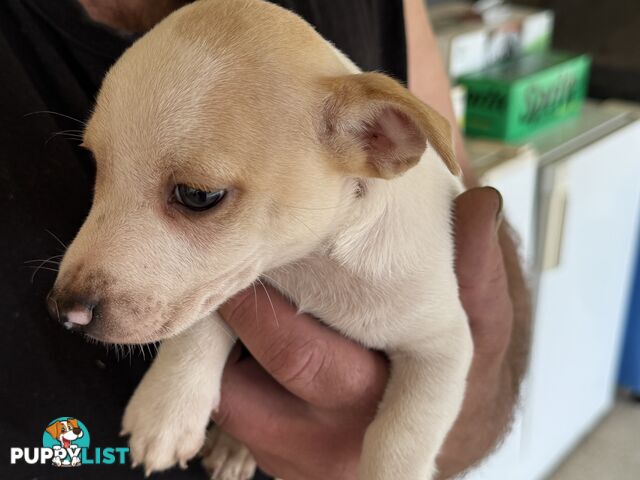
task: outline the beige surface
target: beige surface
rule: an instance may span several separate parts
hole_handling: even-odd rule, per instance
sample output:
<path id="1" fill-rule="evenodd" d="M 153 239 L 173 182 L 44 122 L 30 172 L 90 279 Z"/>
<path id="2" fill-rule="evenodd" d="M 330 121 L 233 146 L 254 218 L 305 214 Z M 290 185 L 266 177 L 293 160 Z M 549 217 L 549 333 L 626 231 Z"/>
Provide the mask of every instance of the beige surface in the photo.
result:
<path id="1" fill-rule="evenodd" d="M 619 400 L 614 409 L 578 447 L 548 480 L 640 480 L 640 403 L 634 403 L 628 400 Z"/>

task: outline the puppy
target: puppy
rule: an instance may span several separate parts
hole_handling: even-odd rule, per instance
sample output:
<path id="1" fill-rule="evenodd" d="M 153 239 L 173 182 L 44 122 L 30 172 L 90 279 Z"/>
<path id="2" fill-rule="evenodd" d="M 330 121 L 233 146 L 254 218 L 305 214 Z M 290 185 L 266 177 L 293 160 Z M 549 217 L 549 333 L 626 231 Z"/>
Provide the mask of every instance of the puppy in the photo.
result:
<path id="1" fill-rule="evenodd" d="M 220 304 L 261 277 L 334 329 L 370 348 L 384 350 L 391 360 L 391 377 L 376 417 L 366 432 L 359 470 L 361 480 L 423 480 L 433 478 L 437 453 L 461 406 L 472 349 L 470 331 L 458 297 L 450 216 L 452 201 L 461 191 L 448 122 L 395 81 L 379 73 L 364 73 L 295 14 L 260 0 L 200 0 L 173 13 L 134 44 L 108 72 L 84 134 L 84 146 L 94 154 L 97 168 L 94 203 L 89 215 L 66 254 L 48 302 L 53 315 L 68 327 L 105 342 L 139 343 L 163 340 L 158 356 L 131 399 L 123 419 L 123 432 L 130 434 L 131 457 L 150 472 L 184 464 L 202 448 L 211 411 L 218 407 L 222 369 L 235 339 L 216 312 Z M 205 464 L 215 465 L 220 478 L 248 478 L 255 465 L 245 449 L 215 430 L 216 441 Z"/>
<path id="2" fill-rule="evenodd" d="M 61 421 L 57 421 L 47 427 L 46 430 L 53 438 L 60 442 L 60 446 L 55 446 L 54 449 L 58 449 L 62 448 L 67 451 L 79 448 L 72 443 L 79 438 L 83 437 L 84 433 L 81 428 L 80 428 L 76 419 L 69 418 L 69 419 Z M 80 465 L 80 458 L 77 456 L 73 456 L 70 461 L 69 455 L 65 454 L 64 456 L 65 460 L 61 460 L 61 457 L 56 455 L 53 460 L 53 464 L 57 466 L 76 466 Z"/>

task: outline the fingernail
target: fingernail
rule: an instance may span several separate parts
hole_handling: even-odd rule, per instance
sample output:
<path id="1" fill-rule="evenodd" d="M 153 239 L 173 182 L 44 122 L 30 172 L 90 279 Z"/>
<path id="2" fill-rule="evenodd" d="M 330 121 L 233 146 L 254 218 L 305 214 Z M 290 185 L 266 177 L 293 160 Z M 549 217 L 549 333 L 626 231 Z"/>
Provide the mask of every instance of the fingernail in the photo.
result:
<path id="1" fill-rule="evenodd" d="M 498 207 L 496 213 L 496 220 L 501 221 L 502 214 L 504 201 L 502 195 L 499 190 L 494 187 L 490 186 L 488 186 L 484 188 L 490 189 L 495 192 L 496 195 L 498 199 Z"/>

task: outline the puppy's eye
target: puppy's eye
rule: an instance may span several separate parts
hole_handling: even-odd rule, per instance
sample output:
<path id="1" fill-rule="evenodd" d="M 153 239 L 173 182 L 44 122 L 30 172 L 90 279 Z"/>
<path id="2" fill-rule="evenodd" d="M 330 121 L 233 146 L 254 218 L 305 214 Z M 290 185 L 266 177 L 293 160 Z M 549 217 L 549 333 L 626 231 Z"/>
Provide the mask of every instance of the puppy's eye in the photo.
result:
<path id="1" fill-rule="evenodd" d="M 174 190 L 174 195 L 177 202 L 183 205 L 187 208 L 194 211 L 203 211 L 211 208 L 218 204 L 224 197 L 226 193 L 226 190 L 208 191 L 201 190 L 182 184 L 178 184 Z"/>

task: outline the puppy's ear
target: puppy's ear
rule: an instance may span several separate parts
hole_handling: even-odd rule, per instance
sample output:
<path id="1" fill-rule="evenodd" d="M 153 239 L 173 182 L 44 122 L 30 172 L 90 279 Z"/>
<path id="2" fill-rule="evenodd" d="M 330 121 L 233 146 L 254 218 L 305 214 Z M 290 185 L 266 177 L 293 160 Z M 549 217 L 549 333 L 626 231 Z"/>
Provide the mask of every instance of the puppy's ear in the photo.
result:
<path id="1" fill-rule="evenodd" d="M 73 428 L 79 428 L 77 419 L 68 418 L 67 421 Z"/>
<path id="2" fill-rule="evenodd" d="M 455 160 L 452 131 L 448 121 L 434 110 L 420 101 L 395 80 L 378 73 L 363 73 L 325 79 L 321 82 L 328 93 L 323 105 L 320 132 L 321 140 L 330 150 L 339 163 L 340 168 L 348 174 L 354 176 L 376 177 L 388 179 L 399 175 L 417 164 L 429 144 L 439 155 L 449 170 L 456 176 L 461 172 Z"/>
<path id="3" fill-rule="evenodd" d="M 59 438 L 61 431 L 61 423 L 58 421 L 50 425 L 46 428 L 46 432 L 48 432 L 53 438 L 57 440 Z"/>

